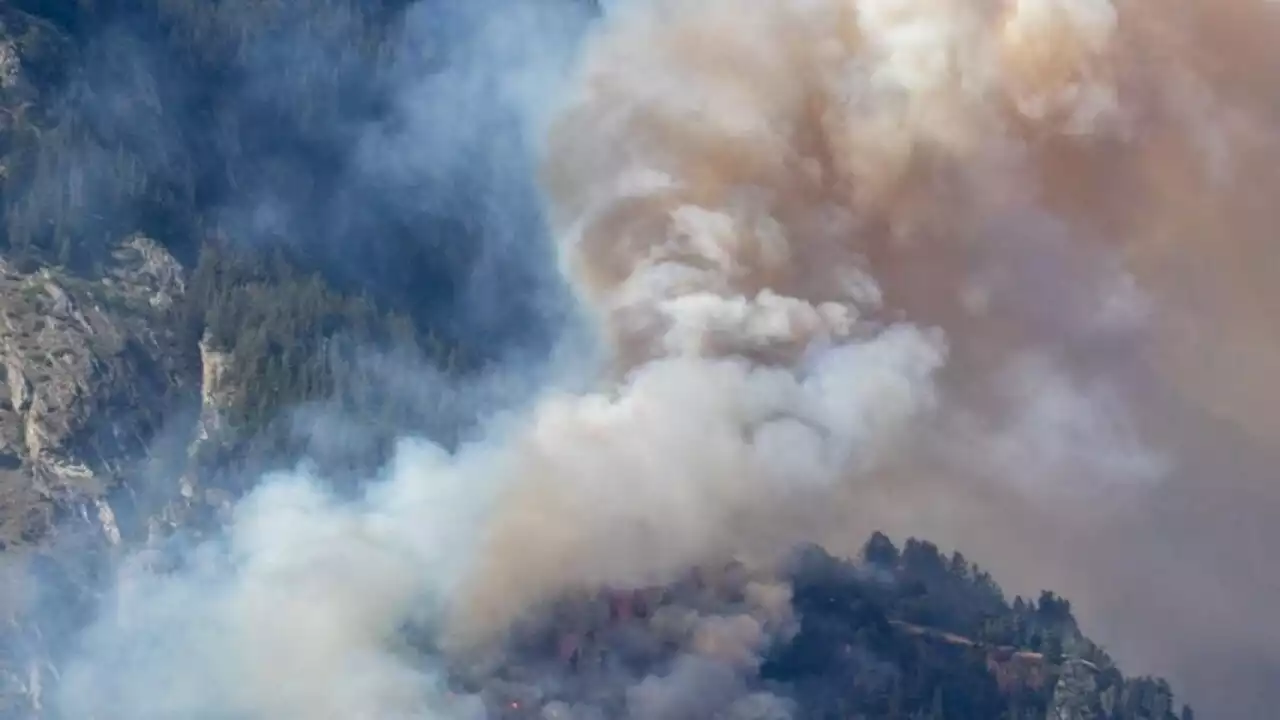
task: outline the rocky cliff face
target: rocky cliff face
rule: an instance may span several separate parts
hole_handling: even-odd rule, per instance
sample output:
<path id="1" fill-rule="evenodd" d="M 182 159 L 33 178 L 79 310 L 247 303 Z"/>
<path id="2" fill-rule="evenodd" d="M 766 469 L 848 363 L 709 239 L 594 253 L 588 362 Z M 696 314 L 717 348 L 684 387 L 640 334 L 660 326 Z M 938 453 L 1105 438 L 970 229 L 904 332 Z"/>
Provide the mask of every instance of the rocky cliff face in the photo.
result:
<path id="1" fill-rule="evenodd" d="M 70 624 L 94 602 L 94 573 L 120 546 L 164 537 L 213 502 L 226 504 L 226 498 L 201 492 L 195 468 L 157 470 L 151 453 L 163 433 L 178 447 L 216 442 L 220 429 L 228 355 L 192 342 L 181 312 L 190 273 L 162 245 L 140 233 L 111 240 L 106 258 L 91 271 L 67 269 L 51 259 L 41 262 L 0 251 L 0 718 L 43 718 L 47 695 L 58 676 L 53 650 Z M 0 193 L 13 195 L 23 180 L 20 169 L 46 126 L 51 90 L 74 49 L 55 26 L 0 3 Z M 57 594 L 58 612 L 44 614 L 33 579 L 39 577 L 43 591 Z M 172 472 L 172 480 L 155 482 L 157 473 Z"/>
<path id="2" fill-rule="evenodd" d="M 39 717 L 46 689 L 57 673 L 48 651 L 51 629 L 37 617 L 40 598 L 22 585 L 34 563 L 51 568 L 59 584 L 71 584 L 68 597 L 91 601 L 92 583 L 78 574 L 88 571 L 140 529 L 121 526 L 125 521 L 155 525 L 156 518 L 138 518 L 138 497 L 155 491 L 139 485 L 154 437 L 175 418 L 184 396 L 199 390 L 198 359 L 184 346 L 178 309 L 185 287 L 183 270 L 165 250 L 144 236 L 122 238 L 99 274 L 86 278 L 55 267 L 20 268 L 0 257 L 0 474 L 0 544 L 21 566 L 9 568 L 0 583 L 8 583 L 8 595 L 0 604 L 0 648 L 10 652 L 0 652 L 0 717 Z M 70 568 L 40 551 L 53 542 L 77 557 Z M 159 499 L 157 517 L 174 514 L 173 503 Z"/>
<path id="3" fill-rule="evenodd" d="M 166 413 L 197 379 L 190 354 L 183 346 L 176 306 L 184 291 L 183 270 L 165 250 L 146 237 L 134 236 L 120 242 L 100 277 L 86 279 L 47 266 L 26 273 L 0 258 L 0 359 L 4 382 L 0 395 L 0 464 L 10 476 L 4 487 L 10 498 L 0 522 L 0 543 L 13 544 L 31 542 L 48 532 L 60 509 L 95 513 L 109 542 L 120 540 L 112 508 L 102 498 L 121 481 L 121 471 L 144 457 L 152 437 L 165 425 Z"/>

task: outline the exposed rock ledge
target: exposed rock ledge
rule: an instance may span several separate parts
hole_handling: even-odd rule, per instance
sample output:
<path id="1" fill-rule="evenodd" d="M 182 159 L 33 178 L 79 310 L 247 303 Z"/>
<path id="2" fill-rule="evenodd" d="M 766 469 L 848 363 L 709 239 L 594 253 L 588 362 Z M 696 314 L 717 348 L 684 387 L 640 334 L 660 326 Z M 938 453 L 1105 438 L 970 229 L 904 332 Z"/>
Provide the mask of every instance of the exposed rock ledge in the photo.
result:
<path id="1" fill-rule="evenodd" d="M 57 512 L 75 512 L 100 525 L 108 541 L 120 540 L 114 512 L 103 496 L 117 484 L 124 464 L 142 457 L 166 420 L 165 415 L 199 375 L 191 352 L 183 347 L 178 305 L 185 288 L 182 268 L 168 252 L 145 236 L 123 238 L 101 274 L 89 280 L 48 266 L 26 273 L 0 258 L 0 471 L 0 508 L 12 509 L 0 517 L 0 544 L 20 544 L 38 539 L 50 529 Z"/>

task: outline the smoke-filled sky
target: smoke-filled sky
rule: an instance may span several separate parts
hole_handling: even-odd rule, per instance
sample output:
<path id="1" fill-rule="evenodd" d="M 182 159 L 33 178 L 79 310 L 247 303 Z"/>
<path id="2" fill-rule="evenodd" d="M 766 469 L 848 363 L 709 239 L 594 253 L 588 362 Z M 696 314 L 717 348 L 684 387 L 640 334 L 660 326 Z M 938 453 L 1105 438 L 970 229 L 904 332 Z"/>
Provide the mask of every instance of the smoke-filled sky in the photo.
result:
<path id="1" fill-rule="evenodd" d="M 441 691 L 434 669 L 396 643 L 406 623 L 429 626 L 446 653 L 478 652 L 538 604 L 573 591 L 667 583 L 692 566 L 737 556 L 758 567 L 802 540 L 850 553 L 875 529 L 927 537 L 976 559 L 1012 593 L 1051 587 L 1072 599 L 1088 633 L 1110 648 L 1127 671 L 1164 674 L 1209 718 L 1260 718 L 1280 700 L 1271 681 L 1280 673 L 1280 573 L 1268 552 L 1280 542 L 1280 391 L 1268 378 L 1280 365 L 1280 247 L 1270 235 L 1280 209 L 1269 197 L 1280 169 L 1271 81 L 1280 75 L 1280 6 L 1248 0 L 619 0 L 590 31 L 573 62 L 561 63 L 574 24 L 533 0 L 493 16 L 468 62 L 502 69 L 501 98 L 524 119 L 560 267 L 601 343 L 602 363 L 573 371 L 480 439 L 453 452 L 410 440 L 364 499 L 341 502 L 305 473 L 269 478 L 239 507 L 225 539 L 196 551 L 179 573 L 156 574 L 141 556 L 122 571 L 119 589 L 64 677 L 61 709 L 68 718 L 454 718 L 477 709 Z M 405 162 L 387 173 L 415 172 L 413 148 L 439 149 L 470 128 L 465 103 L 450 118 L 412 101 L 418 84 L 406 81 L 403 132 L 370 134 L 371 159 L 402 143 Z M 743 613 L 764 628 L 771 598 Z M 411 20 L 431 23 L 429 6 Z"/>

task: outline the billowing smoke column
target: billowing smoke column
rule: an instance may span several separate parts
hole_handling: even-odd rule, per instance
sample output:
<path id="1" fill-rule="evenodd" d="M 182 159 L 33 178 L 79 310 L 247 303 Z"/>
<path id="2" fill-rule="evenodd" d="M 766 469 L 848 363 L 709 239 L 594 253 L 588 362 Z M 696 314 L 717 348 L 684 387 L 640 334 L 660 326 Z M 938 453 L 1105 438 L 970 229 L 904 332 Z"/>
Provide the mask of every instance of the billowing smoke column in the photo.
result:
<path id="1" fill-rule="evenodd" d="M 1118 11 L 1109 3 L 769 2 L 750 8 L 729 0 L 695 3 L 659 2 L 626 4 L 589 48 L 577 84 L 548 138 L 544 182 L 568 275 L 599 319 L 613 353 L 613 381 L 602 395 L 548 401 L 519 445 L 520 473 L 497 508 L 459 621 L 503 624 L 542 593 L 584 586 L 656 582 L 680 569 L 730 553 L 774 551 L 825 527 L 821 515 L 839 492 L 869 485 L 936 397 L 933 382 L 946 353 L 940 333 L 910 322 L 950 320 L 917 312 L 918 289 L 980 315 L 982 286 L 960 286 L 1001 221 L 1013 232 L 1044 232 L 1051 223 L 1027 188 L 1034 180 L 1025 138 L 1094 137 L 1118 142 L 1126 130 L 1126 109 L 1104 61 L 1117 33 Z M 1026 397 L 1012 397 L 1012 411 L 1085 426 L 1104 416 L 1069 387 L 1039 404 L 1054 370 L 1027 360 Z M 1159 477 L 1161 463 L 1125 446 L 1113 466 L 1143 481 Z M 978 440 L 1025 468 L 1026 438 L 983 434 Z M 878 261 L 891 282 L 897 263 L 935 265 L 936 279 L 882 283 Z M 1098 307 L 1098 321 L 1132 322 L 1133 309 Z M 1096 273 L 1076 273 L 1115 295 L 1128 288 Z M 1107 453 L 1112 434 L 1101 427 L 1092 453 Z"/>
<path id="2" fill-rule="evenodd" d="M 755 574 L 756 599 L 720 618 L 697 616 L 674 634 L 688 647 L 679 668 L 708 668 L 685 692 L 726 671 L 724 707 L 751 717 L 778 717 L 785 709 L 734 684 L 771 633 L 785 632 L 786 592 L 768 583 L 769 564 L 798 541 L 825 540 L 834 548 L 879 526 L 951 540 L 1018 583 L 1059 587 L 1101 621 L 1133 622 L 1131 653 L 1166 670 L 1194 635 L 1142 622 L 1199 623 L 1214 637 L 1244 637 L 1232 617 L 1257 618 L 1274 575 L 1209 567 L 1162 534 L 1161 527 L 1201 528 L 1187 511 L 1209 494 L 1240 491 L 1234 465 L 1205 461 L 1193 470 L 1232 470 L 1213 484 L 1191 477 L 1178 448 L 1242 448 L 1232 462 L 1277 439 L 1276 386 L 1265 381 L 1280 356 L 1277 224 L 1275 106 L 1260 89 L 1280 71 L 1276 10 L 1261 0 L 631 0 L 612 9 L 585 48 L 569 92 L 546 130 L 542 182 L 564 269 L 609 351 L 593 392 L 548 391 L 520 421 L 453 455 L 411 444 L 363 501 L 343 504 L 303 477 L 272 480 L 242 506 L 225 543 L 203 549 L 181 573 L 125 572 L 116 608 L 87 636 L 85 658 L 65 676 L 64 709 L 69 717 L 423 718 L 479 713 L 400 639 L 409 624 L 483 675 L 485 651 L 567 594 L 644 589 L 735 558 Z M 672 718 L 683 675 L 638 683 L 623 714 Z M 1161 597 L 1158 613 L 1123 605 L 1147 581 Z M 1274 477 L 1249 485 L 1263 514 L 1276 505 Z M 716 660 L 717 635 L 739 638 L 734 662 Z M 1181 583 L 1130 576 L 1140 565 Z M 1237 538 L 1220 517 L 1202 527 Z"/>
<path id="3" fill-rule="evenodd" d="M 1266 521 L 1280 510 L 1272 446 L 1280 440 L 1274 372 L 1280 367 L 1278 204 L 1277 106 L 1265 99 L 1280 67 L 1277 8 L 1260 0 L 1147 2 L 1132 0 L 782 0 L 765 2 L 621 2 L 586 48 L 571 93 L 547 134 L 543 180 L 566 274 L 599 323 L 614 360 L 600 396 L 549 401 L 520 447 L 521 469 L 495 509 L 454 628 L 499 627 L 540 598 L 566 587 L 641 583 L 720 554 L 768 553 L 811 534 L 848 549 L 875 527 L 927 534 L 980 556 L 1017 590 L 1061 587 L 1133 657 L 1184 680 L 1218 712 L 1253 713 L 1249 677 L 1276 664 L 1280 638 L 1255 636 L 1280 575 L 1266 568 Z M 1265 648 L 1240 661 L 1191 659 L 1208 646 Z M 1137 611 L 1143 591 L 1164 598 Z"/>

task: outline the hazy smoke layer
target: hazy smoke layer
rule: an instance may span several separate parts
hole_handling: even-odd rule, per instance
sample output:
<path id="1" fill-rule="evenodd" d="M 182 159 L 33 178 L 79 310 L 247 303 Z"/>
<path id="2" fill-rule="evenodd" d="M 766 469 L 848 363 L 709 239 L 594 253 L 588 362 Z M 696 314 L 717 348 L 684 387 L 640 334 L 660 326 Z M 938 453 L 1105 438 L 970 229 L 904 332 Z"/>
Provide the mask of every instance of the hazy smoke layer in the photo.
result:
<path id="1" fill-rule="evenodd" d="M 1280 69 L 1280 17 L 1264 0 L 701 0 L 632 0 L 612 10 L 585 48 L 569 93 L 546 131 L 542 180 L 565 271 L 607 343 L 609 360 L 593 393 L 548 392 L 524 418 L 453 456 L 414 445 L 361 504 L 341 505 L 299 477 L 271 483 L 244 504 L 227 540 L 175 575 L 126 574 L 115 613 L 91 632 L 85 661 L 67 673 L 64 696 L 69 717 L 420 718 L 478 711 L 444 692 L 419 655 L 398 644 L 404 624 L 417 625 L 454 651 L 483 649 L 526 615 L 570 592 L 638 588 L 674 580 L 691 566 L 742 556 L 755 570 L 797 541 L 822 538 L 838 549 L 879 526 L 956 543 L 1018 591 L 1049 585 L 1071 596 L 1135 670 L 1172 673 L 1214 717 L 1255 717 L 1271 706 L 1262 678 L 1280 667 L 1273 612 L 1280 581 L 1265 552 L 1277 539 L 1277 467 L 1265 448 L 1280 441 L 1274 370 L 1280 367 L 1280 248 L 1269 235 L 1280 209 L 1268 196 L 1280 168 L 1269 82 Z M 636 684 L 627 716 L 704 717 L 716 708 L 675 711 L 673 695 L 696 693 L 708 650 L 690 631 L 688 673 Z M 773 717 L 786 712 L 731 681 L 749 662 L 730 667 L 719 707 L 738 716 Z M 759 636 L 763 612 L 751 605 L 741 627 Z"/>

